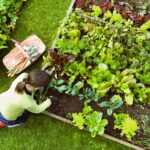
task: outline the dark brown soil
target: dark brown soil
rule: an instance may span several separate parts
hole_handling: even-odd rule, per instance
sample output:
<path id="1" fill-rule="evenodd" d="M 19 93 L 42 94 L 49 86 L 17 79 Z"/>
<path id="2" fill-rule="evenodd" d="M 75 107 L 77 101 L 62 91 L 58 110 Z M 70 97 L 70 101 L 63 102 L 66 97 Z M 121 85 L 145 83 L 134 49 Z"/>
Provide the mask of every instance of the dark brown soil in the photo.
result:
<path id="1" fill-rule="evenodd" d="M 59 116 L 66 118 L 68 113 L 70 113 L 81 112 L 83 107 L 83 101 L 80 101 L 78 96 L 73 97 L 65 94 L 61 94 L 55 91 L 49 91 L 50 94 L 56 97 L 57 97 L 57 103 L 49 108 L 48 111 Z M 150 116 L 150 107 L 141 108 L 141 106 L 139 105 L 127 106 L 125 103 L 122 107 L 115 111 L 115 112 L 120 113 L 120 112 L 127 113 L 134 119 L 136 119 L 140 126 L 142 125 L 141 116 L 144 115 Z M 95 102 L 91 102 L 90 104 L 94 110 L 103 112 L 103 118 L 107 118 L 108 122 L 109 122 L 106 128 L 105 133 L 106 133 L 115 137 L 120 138 L 126 141 L 126 138 L 124 137 L 120 137 L 120 132 L 119 130 L 115 130 L 113 129 L 114 125 L 114 120 L 113 116 L 108 116 L 106 113 L 106 109 L 104 108 L 100 108 Z M 132 141 L 136 141 L 142 138 L 145 138 L 141 129 L 137 134 Z M 149 123 L 149 128 L 150 126 L 150 121 Z M 150 137 L 146 137 L 146 138 L 150 138 Z M 107 99 L 106 97 L 105 99 Z"/>
<path id="2" fill-rule="evenodd" d="M 77 96 L 70 96 L 66 94 L 60 94 L 55 91 L 51 91 L 50 93 L 57 98 L 58 101 L 56 105 L 52 105 L 49 109 L 48 111 L 50 111 L 50 112 L 65 118 L 68 113 L 81 112 L 83 107 L 83 103 L 80 101 L 79 100 Z"/>

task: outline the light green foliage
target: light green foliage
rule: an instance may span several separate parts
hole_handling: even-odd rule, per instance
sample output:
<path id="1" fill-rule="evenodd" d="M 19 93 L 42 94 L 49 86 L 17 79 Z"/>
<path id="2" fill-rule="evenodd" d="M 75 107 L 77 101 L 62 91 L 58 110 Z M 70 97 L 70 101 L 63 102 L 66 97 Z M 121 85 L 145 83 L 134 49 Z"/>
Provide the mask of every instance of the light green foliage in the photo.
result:
<path id="1" fill-rule="evenodd" d="M 149 21 L 145 23 L 140 27 L 141 30 L 145 30 L 150 29 L 150 21 Z"/>
<path id="2" fill-rule="evenodd" d="M 87 82 L 93 89 L 97 89 L 96 90 L 99 95 L 101 95 L 101 97 L 105 96 L 105 95 L 109 90 L 111 88 L 114 81 L 114 75 L 108 70 L 108 66 L 102 63 L 99 64 L 99 65 L 92 70 L 91 71 L 87 76 L 88 76 Z"/>
<path id="3" fill-rule="evenodd" d="M 84 59 L 81 63 L 79 63 L 76 61 L 73 62 L 68 65 L 64 68 L 63 73 L 64 73 L 68 76 L 70 76 L 70 81 L 74 81 L 79 75 L 82 77 L 84 77 L 86 74 L 87 72 L 86 63 Z"/>
<path id="4" fill-rule="evenodd" d="M 92 15 L 97 17 L 102 14 L 102 11 L 100 7 L 95 5 L 92 7 L 93 12 L 91 13 Z"/>
<path id="5" fill-rule="evenodd" d="M 136 90 L 135 88 L 135 91 L 134 91 L 137 98 L 137 100 L 146 105 L 149 104 L 150 104 L 150 88 L 142 87 L 140 88 L 139 86 Z"/>
<path id="6" fill-rule="evenodd" d="M 130 86 L 134 86 L 132 85 L 136 86 L 137 85 L 136 83 L 136 79 L 134 78 L 134 74 L 135 70 L 129 69 L 125 69 L 125 70 L 121 72 L 119 71 L 116 72 L 116 80 L 114 86 L 117 90 L 118 93 L 124 93 L 125 95 L 125 100 L 128 105 L 132 105 L 133 103 L 134 94 L 132 92 L 130 88 Z"/>
<path id="7" fill-rule="evenodd" d="M 74 125 L 78 127 L 79 129 L 83 129 L 85 125 L 86 128 L 87 126 L 87 129 L 91 132 L 91 136 L 94 137 L 98 134 L 101 135 L 104 133 L 105 127 L 108 123 L 108 122 L 106 119 L 102 119 L 102 113 L 97 111 L 93 111 L 93 110 L 90 105 L 89 107 L 86 102 L 85 105 L 81 113 L 76 113 L 72 114 L 73 120 Z"/>
<path id="8" fill-rule="evenodd" d="M 116 13 L 114 14 L 113 15 L 110 20 L 110 22 L 120 22 L 124 20 L 121 15 L 121 14 Z"/>
<path id="9" fill-rule="evenodd" d="M 136 134 L 136 132 L 139 128 L 136 120 L 135 120 L 131 118 L 130 118 L 128 114 L 119 113 L 119 114 L 114 113 L 114 119 L 115 117 L 114 125 L 114 129 L 118 129 L 121 130 L 121 136 L 125 135 L 128 140 L 131 141 L 131 138 L 135 136 Z"/>
<path id="10" fill-rule="evenodd" d="M 57 43 L 58 47 L 56 48 L 61 48 L 62 51 L 67 53 L 71 53 L 70 52 L 74 55 L 77 56 L 80 52 L 80 50 L 78 44 L 79 40 L 80 39 L 76 38 L 73 40 L 65 39 L 61 38 L 63 39 L 59 39 Z"/>
<path id="11" fill-rule="evenodd" d="M 114 110 L 120 107 L 123 103 L 123 102 L 122 98 L 118 95 L 114 95 L 109 101 L 105 101 L 100 103 L 99 106 L 101 107 L 105 107 L 109 109 L 107 109 L 107 113 L 110 117 L 111 116 Z"/>
<path id="12" fill-rule="evenodd" d="M 78 127 L 79 129 L 83 129 L 84 127 L 84 119 L 82 113 L 77 113 L 79 114 L 76 113 L 74 114 L 72 114 L 74 126 Z"/>
<path id="13" fill-rule="evenodd" d="M 92 18 L 93 12 L 99 10 L 99 6 L 94 6 L 92 12 L 85 12 L 79 9 L 72 13 L 70 15 L 64 26 L 59 29 L 60 33 L 60 37 L 56 46 L 62 55 L 73 54 L 77 60 L 64 67 L 63 75 L 64 74 L 70 77 L 69 81 L 74 81 L 78 78 L 85 81 L 94 91 L 102 97 L 106 96 L 109 91 L 116 92 L 119 94 L 123 94 L 127 105 L 132 105 L 135 99 L 138 100 L 135 92 L 138 86 L 138 82 L 145 84 L 150 84 L 150 69 L 149 62 L 150 50 L 149 52 L 150 46 L 149 41 L 150 37 L 150 33 L 147 31 L 143 31 L 138 27 L 134 26 L 132 21 L 123 19 L 117 12 L 108 12 L 97 15 L 97 18 L 101 21 L 96 21 Z M 68 41 L 72 43 L 70 47 L 66 49 L 66 46 L 69 46 Z M 148 97 L 145 97 L 145 100 L 141 101 L 148 101 Z M 87 14 L 88 18 L 81 16 Z M 104 20 L 109 23 L 103 23 Z M 73 45 L 76 44 L 76 46 Z"/>
<path id="14" fill-rule="evenodd" d="M 139 80 L 140 78 L 140 81 L 144 84 L 148 84 L 149 86 L 150 82 L 150 77 L 149 79 L 150 75 L 150 69 L 149 60 L 146 60 L 148 61 L 144 63 L 146 64 L 141 65 L 140 68 L 139 67 L 136 73 L 136 76 Z M 149 54 L 148 53 L 141 56 L 142 57 L 146 57 L 144 59 L 148 58 L 147 59 L 149 58 Z"/>
<path id="15" fill-rule="evenodd" d="M 10 38 L 10 31 L 14 29 L 15 27 L 16 22 L 18 18 L 17 13 L 19 13 L 19 10 L 23 2 L 23 1 L 27 1 L 25 0 L 1 0 L 0 3 L 0 49 L 8 47 L 5 45 L 6 43 Z"/>

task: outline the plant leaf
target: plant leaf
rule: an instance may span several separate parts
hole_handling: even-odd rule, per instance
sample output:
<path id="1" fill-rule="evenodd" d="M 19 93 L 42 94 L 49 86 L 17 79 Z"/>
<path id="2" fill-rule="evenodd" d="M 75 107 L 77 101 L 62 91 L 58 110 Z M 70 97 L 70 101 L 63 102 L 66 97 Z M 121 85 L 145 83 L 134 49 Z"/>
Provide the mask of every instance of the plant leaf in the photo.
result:
<path id="1" fill-rule="evenodd" d="M 111 116 L 113 112 L 114 111 L 110 108 L 107 109 L 107 113 L 110 117 Z"/>

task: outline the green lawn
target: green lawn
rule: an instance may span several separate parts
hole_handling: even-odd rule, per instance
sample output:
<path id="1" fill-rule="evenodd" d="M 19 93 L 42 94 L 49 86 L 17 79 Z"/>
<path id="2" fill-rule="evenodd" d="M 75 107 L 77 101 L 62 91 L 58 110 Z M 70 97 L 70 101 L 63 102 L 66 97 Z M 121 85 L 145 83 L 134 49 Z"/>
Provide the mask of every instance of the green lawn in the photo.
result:
<path id="1" fill-rule="evenodd" d="M 126 147 L 106 139 L 99 137 L 95 138 L 91 138 L 90 134 L 84 131 L 80 131 L 72 126 L 63 123 L 45 116 L 43 115 L 31 115 L 28 121 L 23 125 L 19 127 L 9 129 L 3 128 L 0 129 L 0 136 L 1 134 L 0 143 L 0 149 L 3 150 L 47 150 L 130 150 Z M 52 42 L 54 39 L 56 34 L 56 30 L 59 25 L 59 21 L 62 20 L 66 13 L 66 11 L 70 4 L 71 0 L 29 0 L 23 7 L 22 11 L 21 16 L 17 24 L 16 30 L 12 34 L 12 38 L 16 39 L 20 42 L 30 35 L 35 34 L 39 36 L 43 40 L 47 47 L 47 49 L 51 47 Z M 0 92 L 5 91 L 10 85 L 13 79 L 7 78 L 6 71 L 5 67 L 3 66 L 1 61 L 0 68 Z M 40 60 L 26 71 L 32 70 L 32 69 L 40 67 L 41 61 Z M 2 59 L 4 55 L 9 51 L 5 49 L 1 54 L 0 58 Z M 12 47 L 10 43 L 10 48 Z"/>
<path id="2" fill-rule="evenodd" d="M 100 137 L 92 138 L 91 137 L 89 133 L 85 131 L 80 131 L 74 127 L 61 122 L 42 115 L 33 115 L 29 118 L 28 122 L 23 125 L 19 127 L 7 129 L 1 129 L 0 133 L 1 135 L 0 142 L 1 150 L 11 150 L 9 149 L 16 150 L 127 150 L 127 148 L 125 147 Z"/>

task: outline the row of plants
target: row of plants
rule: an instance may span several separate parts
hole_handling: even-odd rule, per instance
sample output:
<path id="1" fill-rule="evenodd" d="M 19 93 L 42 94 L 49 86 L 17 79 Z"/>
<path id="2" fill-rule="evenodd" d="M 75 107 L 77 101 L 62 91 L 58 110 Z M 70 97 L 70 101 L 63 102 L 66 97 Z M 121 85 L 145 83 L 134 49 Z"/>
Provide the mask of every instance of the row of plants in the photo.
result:
<path id="1" fill-rule="evenodd" d="M 7 47 L 6 44 L 7 41 L 10 40 L 10 32 L 15 29 L 16 22 L 20 13 L 19 10 L 25 0 L 1 0 L 0 3 L 0 49 L 3 49 Z"/>
<path id="2" fill-rule="evenodd" d="M 91 11 L 92 6 L 96 4 L 96 5 L 100 6 L 103 12 L 115 10 L 122 15 L 122 17 L 126 19 L 131 18 L 129 19 L 133 20 L 134 24 L 139 25 L 141 25 L 149 20 L 150 18 L 148 7 L 148 3 L 145 3 L 141 4 L 141 3 L 137 1 L 137 4 L 134 3 L 134 5 L 129 3 L 125 1 L 119 0 L 116 1 L 112 0 L 105 1 L 95 0 L 76 0 L 75 7 L 78 8 L 82 8 L 80 9 Z"/>
<path id="3" fill-rule="evenodd" d="M 96 90 L 96 93 L 99 94 L 99 98 L 104 97 L 109 91 L 118 93 L 119 94 L 124 94 L 125 101 L 128 105 L 132 105 L 133 101 L 142 103 L 146 105 L 149 104 L 149 94 L 150 88 L 147 86 L 150 84 L 149 63 L 149 51 L 150 47 L 149 40 L 149 35 L 150 21 L 147 22 L 139 28 L 134 26 L 132 21 L 123 19 L 116 11 L 112 13 L 108 12 L 104 13 L 102 20 L 107 20 L 108 24 L 90 19 L 85 16 L 85 18 L 82 16 L 86 14 L 83 10 L 77 10 L 71 14 L 66 23 L 65 26 L 59 29 L 61 34 L 60 38 L 57 43 L 56 47 L 59 53 L 53 54 L 56 52 L 50 52 L 51 58 L 55 61 L 56 69 L 60 69 L 62 75 L 66 75 L 68 78 L 70 83 L 72 83 L 77 79 L 81 80 L 85 84 Z M 90 16 L 94 15 L 98 10 L 101 15 L 101 10 L 99 6 L 94 6 Z M 65 60 L 69 53 L 69 60 Z M 68 61 L 73 61 L 70 63 L 66 62 Z"/>
<path id="4" fill-rule="evenodd" d="M 101 107 L 106 107 L 107 109 L 107 115 L 110 116 L 113 114 L 114 120 L 114 129 L 118 129 L 121 130 L 121 136 L 125 135 L 128 140 L 131 141 L 131 138 L 134 137 L 139 128 L 139 126 L 136 120 L 131 118 L 128 114 L 121 113 L 115 114 L 117 113 L 113 113 L 113 111 L 120 107 L 123 103 L 123 99 L 118 95 L 114 95 L 110 100 L 104 101 L 103 102 L 99 101 L 99 97 L 96 96 L 95 90 L 93 90 L 89 88 L 84 88 L 83 89 L 84 85 L 81 81 L 79 81 L 74 85 L 70 84 L 68 85 L 64 85 L 65 81 L 61 79 L 55 79 L 54 77 L 49 85 L 49 88 L 54 89 L 55 89 L 60 93 L 64 93 L 64 92 L 69 95 L 74 96 L 78 95 L 80 100 L 85 100 L 84 102 L 84 106 L 82 112 L 78 113 L 68 113 L 67 118 L 72 119 L 75 126 L 79 128 L 79 129 L 83 129 L 85 127 L 91 132 L 91 136 L 94 137 L 98 134 L 101 135 L 104 133 L 105 128 L 109 121 L 106 119 L 102 119 L 103 113 L 98 111 L 94 111 L 90 105 L 89 104 L 90 101 L 94 99 L 97 102 L 101 102 L 97 104 Z M 82 88 L 84 92 L 80 93 Z"/>
<path id="5" fill-rule="evenodd" d="M 103 112 L 95 111 L 90 104 L 92 100 L 101 108 L 106 108 L 107 115 L 112 117 L 114 120 L 114 129 L 121 131 L 120 135 L 125 137 L 130 141 L 142 127 L 137 120 L 133 118 L 126 113 L 117 113 L 118 108 L 124 105 L 129 106 L 139 104 L 144 108 L 150 105 L 150 64 L 149 60 L 150 50 L 150 45 L 149 41 L 150 37 L 150 21 L 148 21 L 139 27 L 134 25 L 134 22 L 130 19 L 124 19 L 120 13 L 119 14 L 115 8 L 113 11 L 103 11 L 100 6 L 93 5 L 90 11 L 87 12 L 81 9 L 75 9 L 68 17 L 64 25 L 59 28 L 60 36 L 54 49 L 50 49 L 48 57 L 44 57 L 44 64 L 48 62 L 50 63 L 49 73 L 54 75 L 49 87 L 56 90 L 61 93 L 65 93 L 72 96 L 79 96 L 79 98 L 84 104 L 83 112 L 70 114 L 68 115 L 73 121 L 75 126 L 79 127 L 79 129 L 83 129 L 85 127 L 90 131 L 92 136 L 94 137 L 98 134 L 103 134 L 106 126 L 109 125 L 109 120 L 102 118 Z M 112 96 L 109 99 L 110 92 Z"/>

